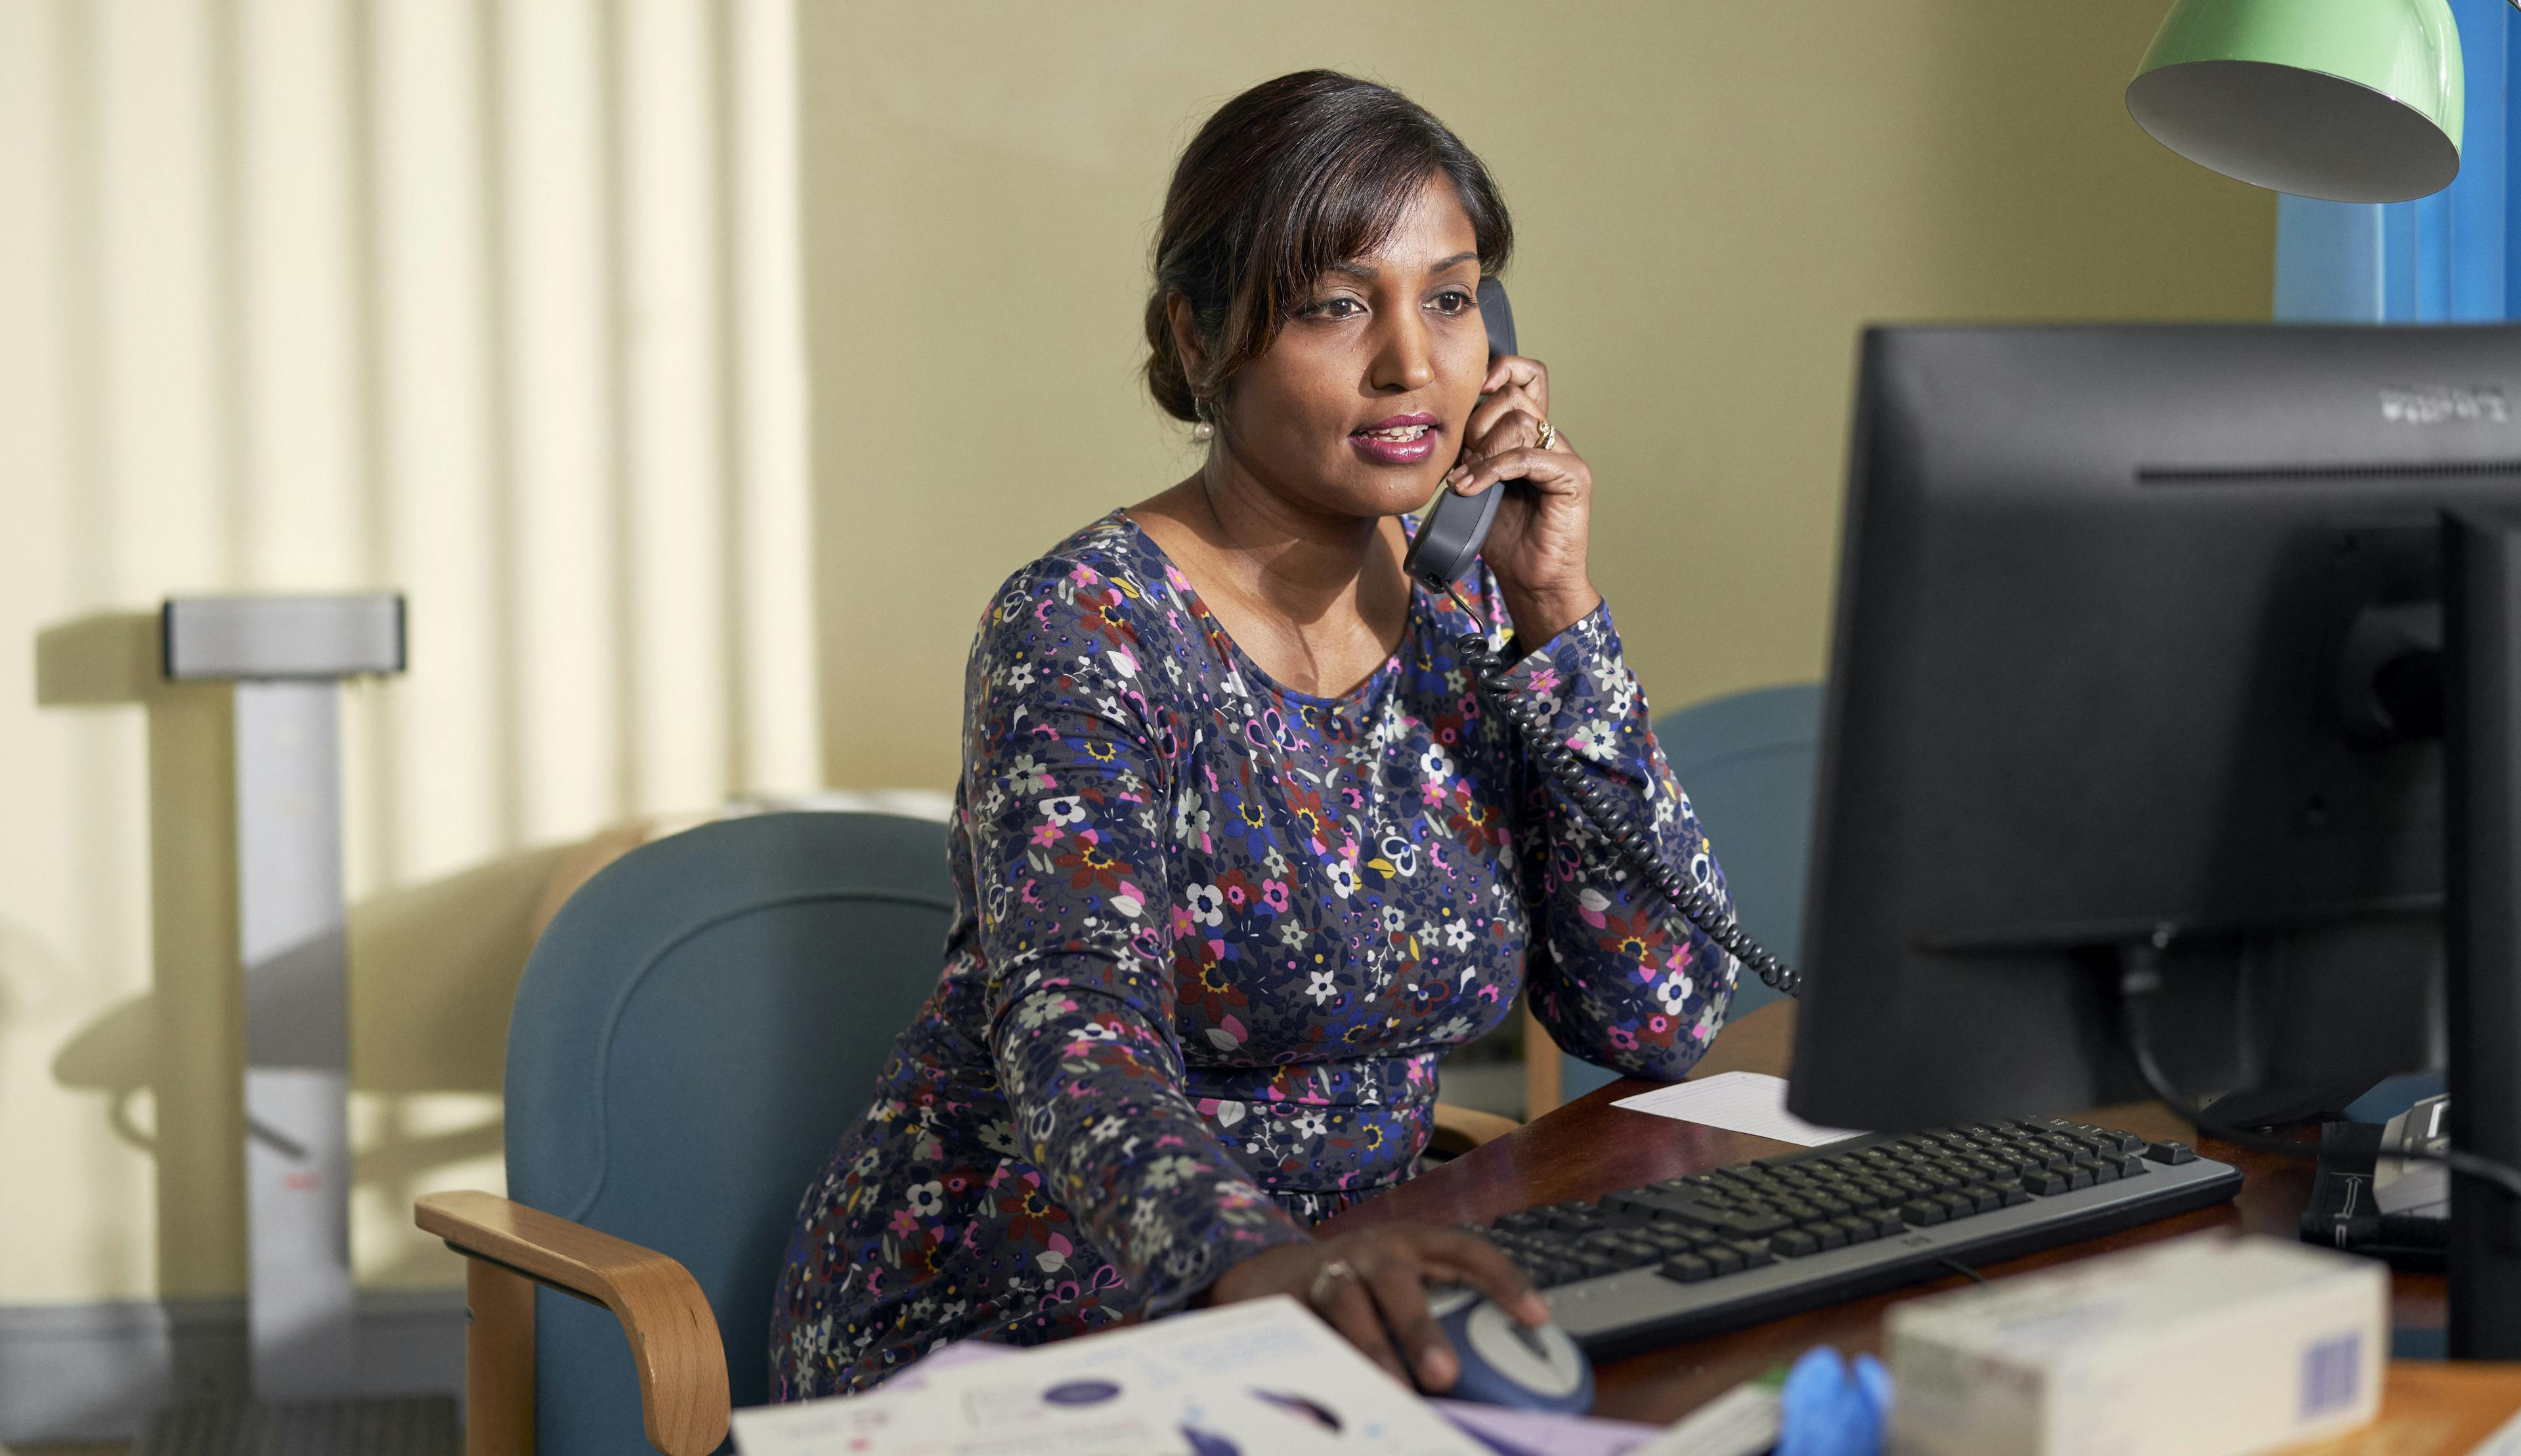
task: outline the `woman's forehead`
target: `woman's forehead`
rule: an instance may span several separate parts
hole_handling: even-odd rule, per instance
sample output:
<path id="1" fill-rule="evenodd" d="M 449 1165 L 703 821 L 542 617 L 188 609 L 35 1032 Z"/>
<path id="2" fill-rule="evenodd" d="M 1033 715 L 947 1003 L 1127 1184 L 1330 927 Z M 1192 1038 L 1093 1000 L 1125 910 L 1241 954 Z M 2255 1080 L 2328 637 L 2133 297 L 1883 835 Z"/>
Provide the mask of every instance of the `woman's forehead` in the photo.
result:
<path id="1" fill-rule="evenodd" d="M 1478 244 L 1475 227 L 1448 179 L 1440 173 L 1421 185 L 1378 244 L 1342 266 L 1340 271 L 1361 271 L 1375 276 L 1391 270 L 1410 274 L 1429 272 L 1466 260 L 1477 263 Z"/>

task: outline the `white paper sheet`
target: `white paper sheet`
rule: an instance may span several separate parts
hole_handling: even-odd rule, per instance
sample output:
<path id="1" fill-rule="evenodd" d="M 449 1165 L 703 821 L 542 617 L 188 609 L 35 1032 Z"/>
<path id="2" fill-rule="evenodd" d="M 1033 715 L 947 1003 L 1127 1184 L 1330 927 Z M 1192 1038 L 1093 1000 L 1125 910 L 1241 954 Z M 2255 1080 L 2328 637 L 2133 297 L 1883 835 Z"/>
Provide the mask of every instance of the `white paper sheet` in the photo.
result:
<path id="1" fill-rule="evenodd" d="M 1292 1299 L 1278 1296 L 993 1358 L 952 1364 L 902 1389 L 736 1412 L 734 1435 L 744 1456 L 1212 1456 L 1314 1451 L 1369 1456 L 1482 1456 L 1480 1447 Z"/>
<path id="2" fill-rule="evenodd" d="M 1787 1080 L 1763 1073 L 1734 1071 L 1673 1084 L 1614 1102 L 1615 1107 L 1810 1147 L 1859 1135 L 1854 1131 L 1817 1126 L 1793 1115 L 1785 1110 Z"/>
<path id="3" fill-rule="evenodd" d="M 1627 1456 L 1661 1433 L 1664 1428 L 1638 1423 L 1484 1405 L 1436 1396 L 1426 1403 L 1457 1428 L 1504 1456 Z M 882 1388 L 888 1393 L 915 1389 L 961 1366 L 1019 1355 L 1017 1348 L 968 1339 L 937 1350 L 889 1380 Z"/>

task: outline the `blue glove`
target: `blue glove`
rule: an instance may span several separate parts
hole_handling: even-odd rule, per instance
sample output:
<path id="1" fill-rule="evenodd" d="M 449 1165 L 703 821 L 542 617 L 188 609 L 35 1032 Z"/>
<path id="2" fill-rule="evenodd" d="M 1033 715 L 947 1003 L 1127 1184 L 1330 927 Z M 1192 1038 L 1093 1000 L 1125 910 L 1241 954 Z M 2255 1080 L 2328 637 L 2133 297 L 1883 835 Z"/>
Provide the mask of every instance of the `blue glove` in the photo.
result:
<path id="1" fill-rule="evenodd" d="M 1834 1347 L 1823 1345 L 1810 1349 L 1793 1364 L 1780 1392 L 1780 1437 L 1773 1456 L 1880 1456 L 1893 1395 L 1888 1370 L 1872 1354 L 1857 1354 L 1851 1368 Z"/>

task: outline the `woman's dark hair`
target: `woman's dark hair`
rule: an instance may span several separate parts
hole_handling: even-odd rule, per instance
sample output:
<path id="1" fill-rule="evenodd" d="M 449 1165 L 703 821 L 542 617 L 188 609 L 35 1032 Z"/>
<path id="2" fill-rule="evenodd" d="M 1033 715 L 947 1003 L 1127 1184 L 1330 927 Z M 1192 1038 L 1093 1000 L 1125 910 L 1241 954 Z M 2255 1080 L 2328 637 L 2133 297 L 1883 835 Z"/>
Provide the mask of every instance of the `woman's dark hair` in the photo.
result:
<path id="1" fill-rule="evenodd" d="M 1440 120 L 1397 90 L 1329 70 L 1290 73 L 1255 86 L 1219 108 L 1185 150 L 1171 178 L 1155 247 L 1153 291 L 1145 314 L 1148 385 L 1157 403 L 1174 417 L 1192 422 L 1239 369 L 1264 352 L 1323 270 L 1370 251 L 1384 241 L 1424 183 L 1440 174 L 1448 179 L 1473 226 L 1482 272 L 1499 272 L 1511 249 L 1511 224 L 1501 198 L 1482 161 Z M 1207 356 L 1196 378 L 1185 365 L 1169 320 L 1169 298 L 1186 297 Z"/>

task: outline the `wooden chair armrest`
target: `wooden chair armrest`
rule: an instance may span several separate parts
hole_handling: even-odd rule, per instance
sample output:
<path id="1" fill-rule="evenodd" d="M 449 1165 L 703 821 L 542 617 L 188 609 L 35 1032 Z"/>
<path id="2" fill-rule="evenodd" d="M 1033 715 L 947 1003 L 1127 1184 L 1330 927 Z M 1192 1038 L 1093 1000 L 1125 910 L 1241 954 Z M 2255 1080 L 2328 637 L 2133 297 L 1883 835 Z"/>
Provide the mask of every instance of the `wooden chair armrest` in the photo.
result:
<path id="1" fill-rule="evenodd" d="M 415 1201 L 415 1223 L 469 1257 L 491 1262 L 612 1310 L 623 1327 L 636 1362 L 647 1438 L 665 1456 L 704 1456 L 717 1447 L 728 1433 L 730 1394 L 722 1342 L 712 1312 L 693 1277 L 673 1258 L 552 1214 L 484 1192 L 465 1191 L 425 1195 Z"/>
<path id="2" fill-rule="evenodd" d="M 1434 1131 L 1430 1140 L 1430 1149 L 1449 1156 L 1459 1156 L 1522 1125 L 1514 1118 L 1440 1102 L 1433 1107 Z"/>

